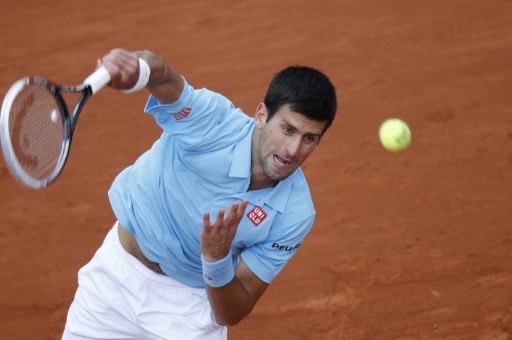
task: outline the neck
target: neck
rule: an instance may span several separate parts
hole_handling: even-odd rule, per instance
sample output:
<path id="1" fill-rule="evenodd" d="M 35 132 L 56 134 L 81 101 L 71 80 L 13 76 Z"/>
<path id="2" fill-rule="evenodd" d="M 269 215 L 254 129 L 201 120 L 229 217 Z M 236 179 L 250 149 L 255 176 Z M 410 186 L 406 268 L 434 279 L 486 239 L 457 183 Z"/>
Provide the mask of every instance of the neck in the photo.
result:
<path id="1" fill-rule="evenodd" d="M 275 186 L 278 182 L 272 180 L 268 178 L 265 174 L 257 175 L 252 174 L 251 177 L 249 188 L 248 190 L 255 190 L 262 189 Z"/>

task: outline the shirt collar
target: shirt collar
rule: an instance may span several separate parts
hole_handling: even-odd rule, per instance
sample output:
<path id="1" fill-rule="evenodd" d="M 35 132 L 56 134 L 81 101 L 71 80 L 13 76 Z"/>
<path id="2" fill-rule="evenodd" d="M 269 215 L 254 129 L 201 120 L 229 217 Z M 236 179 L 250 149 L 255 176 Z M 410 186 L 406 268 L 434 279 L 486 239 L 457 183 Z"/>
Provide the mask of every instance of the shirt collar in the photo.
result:
<path id="1" fill-rule="evenodd" d="M 276 186 L 270 189 L 265 199 L 265 203 L 274 209 L 282 213 L 284 212 L 293 184 L 293 177 L 295 177 L 295 172 L 285 179 L 280 181 Z"/>
<path id="2" fill-rule="evenodd" d="M 247 134 L 236 144 L 234 152 L 229 175 L 230 177 L 245 178 L 250 178 L 251 172 L 252 134 L 253 136 L 254 125 Z"/>

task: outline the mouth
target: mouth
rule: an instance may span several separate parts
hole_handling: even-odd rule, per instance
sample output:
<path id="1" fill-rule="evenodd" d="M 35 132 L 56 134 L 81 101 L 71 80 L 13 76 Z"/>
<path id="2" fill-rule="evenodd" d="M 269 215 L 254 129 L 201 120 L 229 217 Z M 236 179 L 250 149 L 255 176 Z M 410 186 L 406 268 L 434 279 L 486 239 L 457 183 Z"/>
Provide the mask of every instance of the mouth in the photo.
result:
<path id="1" fill-rule="evenodd" d="M 292 162 L 283 158 L 282 158 L 277 155 L 273 155 L 273 158 L 275 162 L 278 166 L 280 168 L 286 168 L 290 166 L 291 166 Z"/>

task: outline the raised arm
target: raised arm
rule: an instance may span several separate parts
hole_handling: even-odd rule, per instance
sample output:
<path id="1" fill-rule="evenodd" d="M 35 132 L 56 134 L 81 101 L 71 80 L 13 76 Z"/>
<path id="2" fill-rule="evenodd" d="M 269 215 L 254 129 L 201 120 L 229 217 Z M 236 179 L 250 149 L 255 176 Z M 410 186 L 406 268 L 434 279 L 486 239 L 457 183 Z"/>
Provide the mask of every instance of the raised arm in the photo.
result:
<path id="1" fill-rule="evenodd" d="M 162 103 L 172 103 L 176 101 L 182 93 L 184 82 L 180 74 L 156 54 L 150 51 L 129 51 L 122 49 L 113 49 L 98 61 L 98 66 L 103 65 L 109 72 L 112 78 L 109 86 L 115 89 L 125 90 L 133 87 L 137 81 L 139 76 L 139 58 L 145 59 L 150 68 L 150 75 L 147 87 L 150 92 Z"/>

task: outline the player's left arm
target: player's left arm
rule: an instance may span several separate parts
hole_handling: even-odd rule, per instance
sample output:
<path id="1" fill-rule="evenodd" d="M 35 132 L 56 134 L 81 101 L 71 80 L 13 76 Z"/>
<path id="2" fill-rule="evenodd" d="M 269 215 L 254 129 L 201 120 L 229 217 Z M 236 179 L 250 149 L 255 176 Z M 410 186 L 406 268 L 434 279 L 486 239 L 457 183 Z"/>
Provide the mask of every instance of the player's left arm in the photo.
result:
<path id="1" fill-rule="evenodd" d="M 206 286 L 208 297 L 217 323 L 222 325 L 231 326 L 235 325 L 240 322 L 244 318 L 250 314 L 259 299 L 263 294 L 269 285 L 255 276 L 242 259 L 241 260 L 235 271 L 235 276 L 233 280 L 225 286 L 217 288 Z"/>
<path id="2" fill-rule="evenodd" d="M 235 275 L 227 284 L 220 287 L 213 287 L 207 284 L 206 289 L 209 301 L 215 317 L 216 322 L 221 325 L 232 326 L 238 323 L 251 312 L 259 299 L 263 294 L 269 285 L 257 277 L 248 267 L 242 259 L 235 270 Z M 219 212 L 213 226 L 210 222 L 209 214 L 205 213 L 203 220 L 203 230 L 201 234 L 201 248 L 204 259 L 210 262 L 214 262 L 225 258 L 229 253 L 230 247 L 241 219 L 247 206 L 247 200 L 240 203 L 235 203 L 231 205 L 225 217 L 223 209 Z"/>

